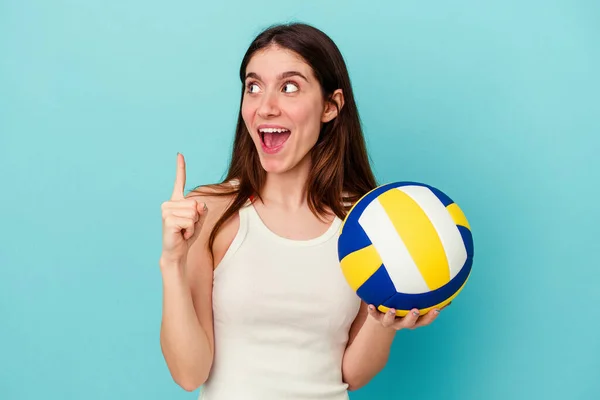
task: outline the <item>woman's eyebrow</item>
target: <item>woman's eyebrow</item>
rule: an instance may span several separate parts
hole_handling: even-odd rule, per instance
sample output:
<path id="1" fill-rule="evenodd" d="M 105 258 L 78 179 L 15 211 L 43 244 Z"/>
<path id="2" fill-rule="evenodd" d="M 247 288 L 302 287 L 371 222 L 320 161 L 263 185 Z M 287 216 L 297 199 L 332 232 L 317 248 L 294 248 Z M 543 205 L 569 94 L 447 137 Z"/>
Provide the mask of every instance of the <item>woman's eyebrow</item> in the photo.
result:
<path id="1" fill-rule="evenodd" d="M 308 79 L 301 73 L 297 71 L 289 71 L 282 73 L 279 77 L 280 81 L 281 79 L 285 79 L 293 76 L 297 76 L 303 79 L 308 82 Z"/>
<path id="2" fill-rule="evenodd" d="M 279 75 L 278 80 L 280 80 L 288 78 L 293 76 L 297 76 L 303 79 L 308 82 L 308 79 L 301 73 L 297 71 L 286 71 Z M 253 72 L 250 72 L 246 74 L 246 79 L 251 78 L 261 81 L 262 81 L 261 77 L 257 74 Z"/>

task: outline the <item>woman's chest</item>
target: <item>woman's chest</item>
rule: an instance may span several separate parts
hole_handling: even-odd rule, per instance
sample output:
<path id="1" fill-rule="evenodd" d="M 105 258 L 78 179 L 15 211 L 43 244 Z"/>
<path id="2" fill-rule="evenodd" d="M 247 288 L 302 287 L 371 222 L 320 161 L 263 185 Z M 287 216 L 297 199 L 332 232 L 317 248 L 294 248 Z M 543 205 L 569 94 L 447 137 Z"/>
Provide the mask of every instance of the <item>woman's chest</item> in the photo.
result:
<path id="1" fill-rule="evenodd" d="M 215 277 L 213 289 L 213 307 L 216 322 L 248 330 L 268 330 L 275 332 L 282 327 L 295 329 L 314 335 L 325 335 L 348 329 L 358 311 L 360 300 L 347 284 L 339 266 L 335 244 L 330 241 L 313 248 L 295 247 L 274 247 L 258 241 L 253 243 L 247 243 L 241 248 L 235 254 Z"/>

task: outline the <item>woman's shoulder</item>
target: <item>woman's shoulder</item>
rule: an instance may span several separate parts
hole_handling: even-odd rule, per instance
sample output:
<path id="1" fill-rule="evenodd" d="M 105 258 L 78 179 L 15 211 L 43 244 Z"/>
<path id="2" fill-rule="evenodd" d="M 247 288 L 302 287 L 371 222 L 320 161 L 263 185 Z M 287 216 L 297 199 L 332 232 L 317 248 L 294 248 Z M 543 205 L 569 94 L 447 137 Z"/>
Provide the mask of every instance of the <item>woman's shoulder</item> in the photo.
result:
<path id="1" fill-rule="evenodd" d="M 233 182 L 224 182 L 220 183 L 210 184 L 198 186 L 191 190 L 186 196 L 186 198 L 192 198 L 198 201 L 205 202 L 207 206 L 228 204 L 236 195 L 236 184 Z"/>

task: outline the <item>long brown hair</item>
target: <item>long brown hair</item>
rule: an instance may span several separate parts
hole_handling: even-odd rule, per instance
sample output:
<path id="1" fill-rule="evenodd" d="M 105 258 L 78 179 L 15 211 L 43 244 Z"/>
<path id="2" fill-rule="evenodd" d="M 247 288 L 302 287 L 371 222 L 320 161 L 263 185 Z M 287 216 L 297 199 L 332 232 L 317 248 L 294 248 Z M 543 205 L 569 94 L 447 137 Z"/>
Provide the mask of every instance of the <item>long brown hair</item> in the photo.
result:
<path id="1" fill-rule="evenodd" d="M 271 45 L 275 45 L 293 51 L 299 55 L 309 64 L 320 84 L 325 101 L 331 101 L 330 97 L 336 89 L 341 89 L 344 97 L 344 105 L 333 120 L 323 125 L 317 142 L 311 151 L 312 168 L 309 175 L 306 187 L 307 201 L 312 212 L 318 216 L 327 213 L 328 209 L 340 218 L 344 219 L 349 209 L 348 203 L 352 204 L 377 185 L 375 178 L 370 165 L 365 142 L 348 72 L 343 57 L 335 43 L 321 30 L 303 23 L 292 23 L 272 26 L 258 35 L 250 45 L 241 63 L 239 72 L 242 85 L 242 96 L 229 168 L 222 183 L 211 186 L 220 188 L 213 195 L 234 195 L 233 199 L 215 225 L 210 235 L 208 245 L 211 253 L 216 234 L 223 224 L 243 207 L 251 195 L 259 198 L 266 178 L 266 171 L 262 168 L 256 149 L 241 115 L 241 107 L 244 95 L 246 68 L 254 53 Z M 226 185 L 233 180 L 237 181 L 237 185 Z"/>

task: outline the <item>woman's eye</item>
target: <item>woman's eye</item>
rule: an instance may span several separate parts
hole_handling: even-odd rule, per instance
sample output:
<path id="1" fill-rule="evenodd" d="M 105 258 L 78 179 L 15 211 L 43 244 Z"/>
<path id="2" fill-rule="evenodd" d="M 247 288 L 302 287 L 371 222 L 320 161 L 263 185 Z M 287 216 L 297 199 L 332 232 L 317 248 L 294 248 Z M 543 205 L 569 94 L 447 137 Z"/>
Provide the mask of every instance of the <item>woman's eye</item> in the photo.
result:
<path id="1" fill-rule="evenodd" d="M 286 93 L 290 93 L 298 91 L 298 88 L 296 84 L 288 82 L 284 86 L 284 90 Z"/>
<path id="2" fill-rule="evenodd" d="M 258 92 L 259 88 L 257 84 L 253 83 L 249 84 L 248 83 L 247 89 L 249 93 L 254 93 Z"/>

